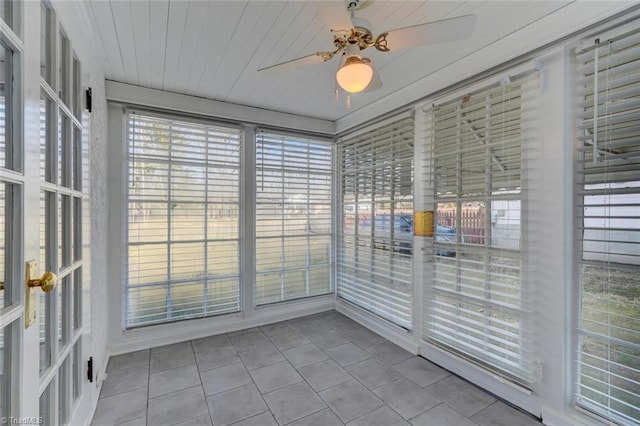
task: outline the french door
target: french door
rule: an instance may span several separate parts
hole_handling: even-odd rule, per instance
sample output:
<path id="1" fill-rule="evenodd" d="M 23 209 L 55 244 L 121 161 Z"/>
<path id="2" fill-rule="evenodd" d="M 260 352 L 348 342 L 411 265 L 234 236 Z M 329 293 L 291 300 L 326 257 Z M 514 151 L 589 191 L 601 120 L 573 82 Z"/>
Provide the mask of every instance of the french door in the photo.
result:
<path id="1" fill-rule="evenodd" d="M 88 120 L 81 103 L 82 69 L 69 38 L 59 23 L 52 4 L 27 1 L 4 1 L 0 6 L 0 172 L 0 422 L 11 424 L 38 423 L 48 425 L 83 424 L 87 421 L 75 413 L 85 413 L 90 400 L 86 375 L 86 353 L 90 346 L 90 336 L 86 333 L 88 314 L 83 311 L 87 248 L 83 235 L 86 224 L 87 196 Z"/>

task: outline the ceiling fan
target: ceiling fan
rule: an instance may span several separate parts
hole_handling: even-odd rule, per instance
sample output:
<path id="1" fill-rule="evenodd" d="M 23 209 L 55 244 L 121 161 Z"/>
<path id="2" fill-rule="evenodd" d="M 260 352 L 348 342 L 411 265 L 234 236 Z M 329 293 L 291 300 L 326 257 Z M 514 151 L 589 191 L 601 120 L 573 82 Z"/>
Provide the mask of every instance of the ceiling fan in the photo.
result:
<path id="1" fill-rule="evenodd" d="M 258 72 L 279 72 L 329 61 L 337 56 L 341 57 L 336 75 L 337 84 L 348 93 L 368 92 L 382 87 L 382 81 L 370 58 L 361 56 L 360 52 L 371 47 L 380 52 L 391 52 L 431 44 L 460 40 L 470 37 L 474 30 L 476 19 L 476 15 L 467 15 L 425 23 L 383 32 L 375 37 L 367 21 L 354 16 L 355 11 L 371 4 L 374 0 L 348 0 L 346 4 L 342 2 L 330 1 L 313 2 L 320 16 L 329 24 L 333 38 L 334 50 L 322 51 L 259 69 Z"/>

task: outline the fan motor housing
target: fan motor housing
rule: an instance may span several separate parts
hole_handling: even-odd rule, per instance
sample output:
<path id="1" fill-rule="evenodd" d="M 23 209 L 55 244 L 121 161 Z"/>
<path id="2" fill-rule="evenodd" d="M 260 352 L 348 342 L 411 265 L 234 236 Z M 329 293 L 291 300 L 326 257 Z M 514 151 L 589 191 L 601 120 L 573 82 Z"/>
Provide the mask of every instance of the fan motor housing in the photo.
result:
<path id="1" fill-rule="evenodd" d="M 374 41 L 372 32 L 367 28 L 355 26 L 351 31 L 345 33 L 341 32 L 334 32 L 334 44 L 338 50 L 344 49 L 349 45 L 357 45 L 361 51 L 373 45 Z"/>

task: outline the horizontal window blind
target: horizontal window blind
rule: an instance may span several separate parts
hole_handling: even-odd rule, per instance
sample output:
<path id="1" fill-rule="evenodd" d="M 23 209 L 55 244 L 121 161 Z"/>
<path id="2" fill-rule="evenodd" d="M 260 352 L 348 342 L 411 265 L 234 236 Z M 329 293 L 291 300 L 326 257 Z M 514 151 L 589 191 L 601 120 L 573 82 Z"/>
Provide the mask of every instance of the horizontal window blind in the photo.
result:
<path id="1" fill-rule="evenodd" d="M 531 300 L 523 273 L 522 233 L 523 161 L 524 140 L 523 119 L 526 114 L 524 98 L 533 96 L 537 73 L 529 73 L 435 106 L 428 114 L 426 133 L 430 139 L 436 214 L 434 249 L 429 260 L 433 262 L 434 277 L 426 291 L 425 339 L 438 346 L 517 383 L 528 384 L 534 380 L 532 345 Z"/>
<path id="2" fill-rule="evenodd" d="M 333 144 L 302 138 L 261 131 L 257 133 L 256 144 L 256 305 L 328 293 L 333 291 L 331 275 L 332 227 Z"/>
<path id="3" fill-rule="evenodd" d="M 131 113 L 128 118 L 127 278 L 126 283 L 126 326 L 131 327 L 239 311 L 239 197 L 240 135 L 239 129 L 208 125 Z"/>
<path id="4" fill-rule="evenodd" d="M 610 420 L 623 424 L 640 424 L 640 71 L 640 30 L 635 30 L 577 51 L 579 107 L 579 132 L 576 171 L 578 244 L 579 252 L 578 278 L 580 291 L 578 369 L 576 390 L 578 404 Z"/>
<path id="5" fill-rule="evenodd" d="M 412 329 L 413 276 L 412 271 L 413 239 L 413 210 L 414 120 L 412 116 L 407 115 L 352 136 L 343 138 L 339 145 L 339 165 L 342 219 L 337 260 L 337 288 L 339 297 L 351 302 L 407 329 Z"/>

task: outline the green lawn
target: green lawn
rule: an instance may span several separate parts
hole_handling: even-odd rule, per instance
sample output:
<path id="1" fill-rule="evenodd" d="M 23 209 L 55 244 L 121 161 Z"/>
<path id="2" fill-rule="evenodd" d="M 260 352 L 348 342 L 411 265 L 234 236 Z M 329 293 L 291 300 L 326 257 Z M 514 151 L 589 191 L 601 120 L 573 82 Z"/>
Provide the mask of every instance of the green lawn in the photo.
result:
<path id="1" fill-rule="evenodd" d="M 133 245 L 129 247 L 128 311 L 133 319 L 129 325 L 163 322 L 169 319 L 183 319 L 239 310 L 239 263 L 237 219 L 226 217 L 208 217 L 205 230 L 203 215 L 173 215 L 172 220 L 171 243 L 167 243 L 168 231 L 166 220 L 150 217 L 143 220 L 138 217 L 129 224 L 129 243 L 151 242 L 151 244 Z M 325 293 L 331 291 L 330 270 L 330 235 L 307 234 L 306 218 L 293 218 L 287 220 L 284 232 L 294 235 L 284 240 L 276 237 L 282 233 L 282 227 L 261 230 L 256 245 L 256 267 L 257 271 L 255 297 L 258 304 Z M 170 285 L 154 285 L 169 280 L 183 280 L 184 282 Z M 283 264 L 288 269 L 282 274 L 280 270 Z"/>

